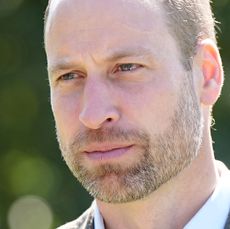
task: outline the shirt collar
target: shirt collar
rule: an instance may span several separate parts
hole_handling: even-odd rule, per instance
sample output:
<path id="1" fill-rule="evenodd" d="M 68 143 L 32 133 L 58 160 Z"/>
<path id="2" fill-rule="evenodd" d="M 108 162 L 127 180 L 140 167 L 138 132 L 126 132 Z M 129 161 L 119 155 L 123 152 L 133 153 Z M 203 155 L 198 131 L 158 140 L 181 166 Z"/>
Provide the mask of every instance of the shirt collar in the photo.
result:
<path id="1" fill-rule="evenodd" d="M 207 228 L 212 229 L 217 229 L 224 228 L 225 223 L 227 219 L 230 207 L 230 173 L 223 164 L 217 167 L 220 167 L 220 177 L 216 187 L 213 193 L 203 206 L 188 223 L 184 228 L 185 229 Z"/>
<path id="2" fill-rule="evenodd" d="M 94 229 L 105 229 L 104 226 L 104 224 L 103 219 L 101 215 L 98 207 L 95 200 L 94 199 L 92 206 L 94 210 Z"/>

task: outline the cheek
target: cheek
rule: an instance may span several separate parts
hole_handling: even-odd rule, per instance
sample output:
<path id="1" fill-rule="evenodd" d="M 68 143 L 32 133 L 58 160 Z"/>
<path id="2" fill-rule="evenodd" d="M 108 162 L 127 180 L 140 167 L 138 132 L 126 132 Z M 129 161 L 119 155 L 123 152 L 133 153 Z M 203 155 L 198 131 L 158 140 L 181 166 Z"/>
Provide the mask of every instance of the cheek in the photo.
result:
<path id="1" fill-rule="evenodd" d="M 152 133 L 158 134 L 164 131 L 171 124 L 171 120 L 174 114 L 177 105 L 178 95 L 178 91 L 172 86 L 163 83 L 153 84 L 149 83 L 148 85 L 138 86 L 138 89 L 132 88 L 132 90 L 125 90 L 120 94 L 123 99 L 123 111 L 124 115 L 127 119 L 132 121 L 134 125 L 139 125 L 142 129 L 148 130 Z"/>
<path id="2" fill-rule="evenodd" d="M 59 134 L 61 134 L 62 138 L 65 138 L 62 140 L 66 140 L 72 137 L 76 132 L 76 131 L 79 127 L 79 107 L 80 107 L 79 103 L 79 99 L 77 96 L 71 95 L 66 96 L 60 95 L 57 93 L 53 93 L 51 96 L 51 101 L 52 109 L 55 120 L 56 126 L 58 130 Z"/>

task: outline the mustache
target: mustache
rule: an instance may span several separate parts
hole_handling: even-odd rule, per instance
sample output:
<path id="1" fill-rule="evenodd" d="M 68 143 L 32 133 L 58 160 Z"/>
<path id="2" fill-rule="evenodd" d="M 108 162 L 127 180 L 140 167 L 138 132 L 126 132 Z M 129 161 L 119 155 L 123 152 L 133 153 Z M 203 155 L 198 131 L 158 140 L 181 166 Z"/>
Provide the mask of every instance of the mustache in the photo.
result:
<path id="1" fill-rule="evenodd" d="M 122 128 L 116 127 L 112 127 L 108 128 L 103 128 L 94 130 L 90 129 L 86 129 L 77 133 L 73 139 L 72 143 L 69 145 L 70 149 L 74 149 L 74 151 L 82 151 L 86 145 L 94 143 L 132 143 L 136 144 L 143 145 L 149 144 L 150 138 L 148 134 L 142 130 L 130 129 L 126 130 Z"/>

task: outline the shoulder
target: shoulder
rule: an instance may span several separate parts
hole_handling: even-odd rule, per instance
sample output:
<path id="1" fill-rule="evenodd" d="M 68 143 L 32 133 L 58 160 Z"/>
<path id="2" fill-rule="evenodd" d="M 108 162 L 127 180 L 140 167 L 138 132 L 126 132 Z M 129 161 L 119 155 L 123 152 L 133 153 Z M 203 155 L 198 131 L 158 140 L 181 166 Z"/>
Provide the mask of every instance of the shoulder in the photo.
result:
<path id="1" fill-rule="evenodd" d="M 81 216 L 73 221 L 67 223 L 57 228 L 58 229 L 93 229 L 93 218 L 94 218 L 93 214 L 93 210 L 92 206 L 86 210 Z"/>

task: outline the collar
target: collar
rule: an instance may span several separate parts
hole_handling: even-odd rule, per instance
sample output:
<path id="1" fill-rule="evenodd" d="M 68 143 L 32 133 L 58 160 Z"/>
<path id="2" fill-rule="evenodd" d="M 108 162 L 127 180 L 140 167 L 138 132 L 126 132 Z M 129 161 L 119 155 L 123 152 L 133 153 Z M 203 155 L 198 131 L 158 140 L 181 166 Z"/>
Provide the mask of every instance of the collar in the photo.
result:
<path id="1" fill-rule="evenodd" d="M 96 203 L 96 200 L 94 200 L 92 205 L 94 212 L 94 229 L 105 229 L 104 226 L 104 224 L 103 219 L 101 215 L 98 207 Z"/>
<path id="2" fill-rule="evenodd" d="M 224 228 L 225 223 L 227 219 L 230 207 L 230 173 L 224 165 L 224 164 L 218 162 L 218 166 L 220 173 L 220 177 L 216 187 L 213 193 L 203 206 L 188 223 L 184 228 L 185 229 L 207 228 L 212 229 L 219 229 Z"/>

